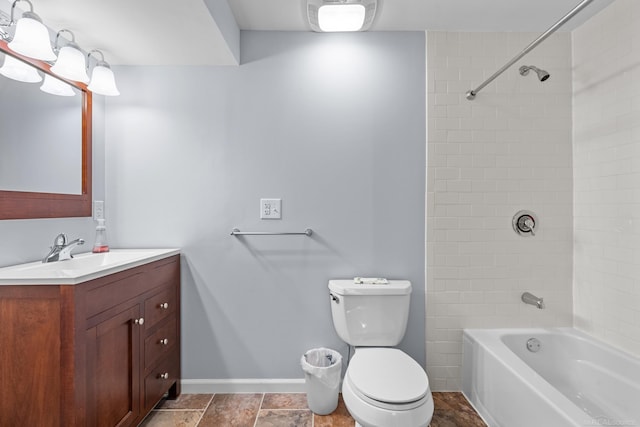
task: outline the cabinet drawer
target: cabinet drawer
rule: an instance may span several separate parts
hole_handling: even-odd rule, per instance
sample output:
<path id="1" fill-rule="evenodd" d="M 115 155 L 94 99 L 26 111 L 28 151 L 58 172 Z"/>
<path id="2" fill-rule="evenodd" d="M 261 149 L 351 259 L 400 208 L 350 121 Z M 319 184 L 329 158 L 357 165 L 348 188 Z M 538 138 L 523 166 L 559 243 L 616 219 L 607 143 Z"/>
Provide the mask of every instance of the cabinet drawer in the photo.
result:
<path id="1" fill-rule="evenodd" d="M 151 269 L 148 274 L 148 280 L 159 285 L 171 282 L 172 283 L 178 282 L 180 277 L 179 260 L 177 257 L 175 259 L 171 258 L 160 262 Z"/>
<path id="2" fill-rule="evenodd" d="M 177 291 L 176 286 L 172 285 L 164 289 L 158 293 L 146 299 L 144 303 L 144 308 L 145 326 L 146 330 L 150 330 L 161 321 L 167 318 L 176 312 L 177 306 Z"/>
<path id="3" fill-rule="evenodd" d="M 145 359 L 145 368 L 152 366 L 155 362 L 168 354 L 175 349 L 177 342 L 177 322 L 175 317 L 173 314 L 164 325 L 145 339 L 145 345 L 144 349 Z"/>
<path id="4" fill-rule="evenodd" d="M 87 318 L 91 317 L 135 297 L 144 291 L 144 275 L 139 273 L 113 281 L 104 281 L 104 285 L 91 289 L 87 293 Z"/>
<path id="5" fill-rule="evenodd" d="M 168 358 L 164 360 L 147 375 L 144 380 L 144 384 L 145 390 L 144 394 L 145 398 L 145 410 L 152 409 L 168 390 L 179 378 L 179 366 L 177 354 L 173 354 Z"/>
<path id="6" fill-rule="evenodd" d="M 164 260 L 160 260 L 153 263 L 140 266 L 87 282 L 81 285 L 86 290 L 87 318 L 103 312 L 127 300 L 137 297 L 157 287 L 169 284 L 177 287 L 180 279 L 180 267 L 178 256 Z"/>

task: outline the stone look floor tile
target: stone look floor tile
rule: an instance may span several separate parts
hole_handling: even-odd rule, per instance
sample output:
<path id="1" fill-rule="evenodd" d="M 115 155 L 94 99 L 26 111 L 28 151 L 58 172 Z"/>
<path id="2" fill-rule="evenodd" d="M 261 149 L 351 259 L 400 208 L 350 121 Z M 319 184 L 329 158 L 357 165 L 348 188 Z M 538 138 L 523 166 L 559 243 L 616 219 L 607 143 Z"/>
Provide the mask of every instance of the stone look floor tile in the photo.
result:
<path id="1" fill-rule="evenodd" d="M 462 394 L 458 392 L 434 392 L 433 396 L 435 408 L 433 418 L 429 427 L 486 427 L 485 423 Z"/>
<path id="2" fill-rule="evenodd" d="M 307 409 L 262 409 L 259 413 L 255 426 L 256 427 L 312 427 L 313 423 L 313 415 L 311 411 Z"/>
<path id="3" fill-rule="evenodd" d="M 147 427 L 297 427 L 354 427 L 355 421 L 350 415 L 340 395 L 337 409 L 331 414 L 324 416 L 313 414 L 307 407 L 306 395 L 302 393 L 268 393 L 264 394 L 218 394 L 182 395 L 175 401 L 162 401 L 140 426 Z M 435 407 L 433 418 L 430 427 L 486 427 L 486 425 L 463 395 L 458 392 L 435 392 L 433 396 Z"/>
<path id="4" fill-rule="evenodd" d="M 192 409 L 205 410 L 213 397 L 213 394 L 182 394 L 175 400 L 163 399 L 156 407 L 156 409 Z"/>
<path id="5" fill-rule="evenodd" d="M 352 418 L 347 409 L 342 398 L 342 395 L 339 396 L 338 406 L 335 411 L 331 414 L 327 415 L 320 415 L 314 414 L 314 427 L 354 427 L 355 423 L 354 419 Z"/>
<path id="6" fill-rule="evenodd" d="M 252 427 L 255 423 L 263 396 L 261 393 L 257 394 L 215 394 L 201 420 L 197 427 L 218 427 L 222 426 L 229 427 Z"/>
<path id="7" fill-rule="evenodd" d="M 261 407 L 263 409 L 308 409 L 306 394 L 304 393 L 266 393 Z"/>
<path id="8" fill-rule="evenodd" d="M 159 411 L 153 410 L 140 425 L 139 427 L 195 427 L 199 425 L 198 423 L 203 413 L 203 410 L 163 410 Z"/>

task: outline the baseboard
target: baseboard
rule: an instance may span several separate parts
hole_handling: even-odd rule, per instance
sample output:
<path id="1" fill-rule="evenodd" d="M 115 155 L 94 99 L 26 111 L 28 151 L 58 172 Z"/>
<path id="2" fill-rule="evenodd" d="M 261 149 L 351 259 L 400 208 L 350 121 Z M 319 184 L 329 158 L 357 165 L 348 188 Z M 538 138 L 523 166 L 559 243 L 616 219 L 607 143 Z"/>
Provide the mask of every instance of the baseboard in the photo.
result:
<path id="1" fill-rule="evenodd" d="M 302 393 L 306 391 L 304 379 L 183 379 L 181 382 L 181 392 L 187 394 L 220 393 Z"/>

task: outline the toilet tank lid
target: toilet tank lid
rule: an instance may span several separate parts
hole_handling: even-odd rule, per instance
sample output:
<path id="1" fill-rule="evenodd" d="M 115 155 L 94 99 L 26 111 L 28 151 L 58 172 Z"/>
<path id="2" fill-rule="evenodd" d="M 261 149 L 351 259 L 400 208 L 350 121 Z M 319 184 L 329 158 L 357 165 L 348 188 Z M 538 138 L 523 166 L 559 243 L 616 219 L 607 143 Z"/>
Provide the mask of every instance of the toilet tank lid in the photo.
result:
<path id="1" fill-rule="evenodd" d="M 339 295 L 406 295 L 411 293 L 411 282 L 407 280 L 389 280 L 389 284 L 370 284 L 354 283 L 354 279 L 333 279 L 335 280 L 330 280 L 328 286 L 331 291 Z"/>

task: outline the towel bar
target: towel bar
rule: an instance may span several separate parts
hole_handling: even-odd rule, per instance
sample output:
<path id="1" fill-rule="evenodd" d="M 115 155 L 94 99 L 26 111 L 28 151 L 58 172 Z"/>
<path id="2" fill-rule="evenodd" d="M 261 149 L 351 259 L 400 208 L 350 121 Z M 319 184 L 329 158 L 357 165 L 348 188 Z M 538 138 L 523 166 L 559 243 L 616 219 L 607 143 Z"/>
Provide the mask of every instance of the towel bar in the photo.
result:
<path id="1" fill-rule="evenodd" d="M 269 232 L 247 231 L 241 231 L 237 228 L 233 228 L 230 234 L 235 236 L 242 235 L 302 235 L 311 236 L 313 233 L 312 229 L 308 228 L 301 232 Z"/>

